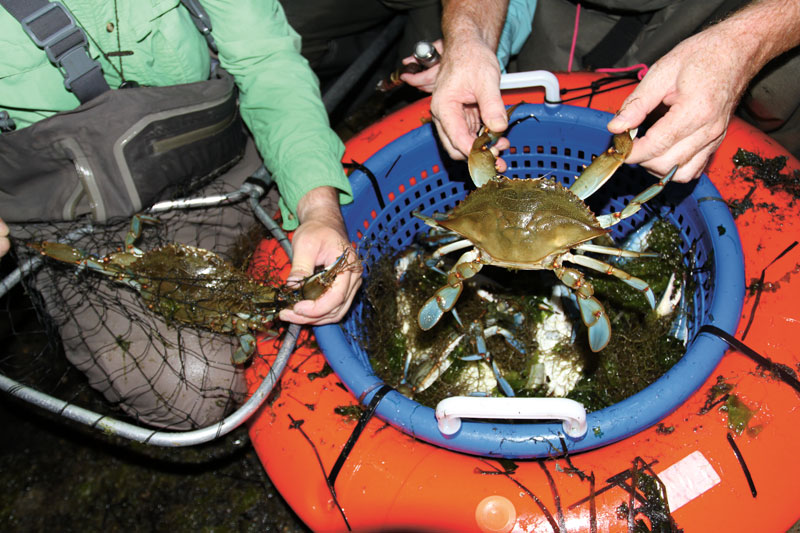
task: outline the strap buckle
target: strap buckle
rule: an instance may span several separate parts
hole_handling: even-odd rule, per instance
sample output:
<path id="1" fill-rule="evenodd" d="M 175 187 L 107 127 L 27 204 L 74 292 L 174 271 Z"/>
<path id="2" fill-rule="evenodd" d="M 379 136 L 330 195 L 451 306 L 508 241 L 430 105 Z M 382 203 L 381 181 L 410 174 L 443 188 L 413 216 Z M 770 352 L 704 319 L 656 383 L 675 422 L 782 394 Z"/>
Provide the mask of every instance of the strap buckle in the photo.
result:
<path id="1" fill-rule="evenodd" d="M 71 90 L 74 82 L 92 71 L 101 69 L 100 63 L 89 56 L 88 51 L 88 39 L 83 29 L 77 26 L 76 21 L 70 12 L 59 2 L 51 2 L 20 20 L 24 30 L 37 46 L 45 50 L 48 59 L 60 69 L 65 78 L 64 85 Z"/>

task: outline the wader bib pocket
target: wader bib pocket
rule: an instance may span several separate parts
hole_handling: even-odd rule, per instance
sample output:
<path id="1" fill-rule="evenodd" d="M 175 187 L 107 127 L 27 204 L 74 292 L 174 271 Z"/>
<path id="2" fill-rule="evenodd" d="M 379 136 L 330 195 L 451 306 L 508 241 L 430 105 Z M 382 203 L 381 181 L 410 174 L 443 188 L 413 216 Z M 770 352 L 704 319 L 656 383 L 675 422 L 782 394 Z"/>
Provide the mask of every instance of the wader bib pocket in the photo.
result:
<path id="1" fill-rule="evenodd" d="M 108 91 L 73 110 L 60 113 L 21 130 L 0 134 L 0 219 L 10 222 L 73 220 L 87 214 L 96 222 L 104 222 L 114 217 L 129 216 L 158 201 L 179 195 L 206 183 L 229 168 L 242 157 L 247 137 L 237 109 L 236 92 L 232 77 L 222 70 L 217 77 L 206 81 L 166 87 L 142 87 Z"/>

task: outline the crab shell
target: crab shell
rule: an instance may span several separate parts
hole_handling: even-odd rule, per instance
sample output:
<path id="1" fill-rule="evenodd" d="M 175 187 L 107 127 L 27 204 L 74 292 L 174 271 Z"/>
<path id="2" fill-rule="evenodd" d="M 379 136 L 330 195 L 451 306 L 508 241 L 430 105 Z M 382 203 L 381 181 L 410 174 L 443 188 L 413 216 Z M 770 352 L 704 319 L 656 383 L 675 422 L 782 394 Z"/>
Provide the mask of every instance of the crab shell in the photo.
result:
<path id="1" fill-rule="evenodd" d="M 555 257 L 577 245 L 607 233 L 608 229 L 602 228 L 592 212 L 581 199 L 557 182 L 543 178 L 513 180 L 501 175 L 496 177 L 472 192 L 454 209 L 445 216 L 434 218 L 437 224 L 455 232 L 472 242 L 481 252 L 481 263 L 530 270 L 551 268 Z"/>

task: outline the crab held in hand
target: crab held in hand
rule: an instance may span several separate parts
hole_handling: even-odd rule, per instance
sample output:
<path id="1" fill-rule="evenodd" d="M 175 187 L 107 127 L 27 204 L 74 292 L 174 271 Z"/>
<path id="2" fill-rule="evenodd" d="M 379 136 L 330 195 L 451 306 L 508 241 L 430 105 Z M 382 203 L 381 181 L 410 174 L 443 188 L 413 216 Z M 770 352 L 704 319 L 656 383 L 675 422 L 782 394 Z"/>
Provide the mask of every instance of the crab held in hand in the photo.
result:
<path id="1" fill-rule="evenodd" d="M 258 282 L 229 263 L 212 251 L 183 244 L 171 243 L 145 252 L 133 245 L 141 233 L 143 222 L 158 223 L 158 219 L 149 216 L 135 215 L 125 239 L 125 250 L 97 258 L 67 244 L 52 242 L 30 243 L 30 247 L 51 258 L 107 275 L 117 282 L 135 289 L 151 310 L 163 316 L 167 323 L 176 322 L 221 333 L 238 335 L 240 344 L 233 356 L 233 363 L 245 363 L 255 351 L 255 332 L 267 331 L 279 311 L 305 299 L 317 299 L 332 285 L 335 277 L 347 267 L 347 251 L 327 269 L 306 279 L 297 289 L 277 288 Z"/>
<path id="2" fill-rule="evenodd" d="M 446 228 L 463 238 L 437 249 L 430 261 L 435 262 L 444 254 L 469 247 L 447 274 L 447 282 L 419 310 L 418 321 L 423 331 L 432 328 L 446 312 L 452 310 L 462 290 L 464 280 L 475 276 L 485 264 L 520 270 L 552 270 L 562 283 L 574 291 L 583 322 L 588 328 L 589 346 L 594 351 L 602 350 L 609 342 L 611 334 L 610 322 L 601 303 L 593 296 L 594 290 L 581 271 L 566 265 L 571 264 L 612 275 L 644 294 L 651 306 L 655 307 L 655 296 L 646 282 L 600 260 L 587 256 L 583 252 L 612 256 L 635 257 L 652 257 L 657 254 L 621 250 L 616 248 L 591 244 L 592 239 L 609 232 L 608 228 L 639 211 L 643 203 L 657 195 L 676 172 L 677 166 L 665 177 L 632 199 L 622 211 L 597 217 L 582 201 L 600 188 L 622 164 L 631 152 L 635 131 L 614 135 L 613 146 L 594 160 L 568 189 L 548 178 L 510 179 L 496 173 L 494 156 L 489 149 L 490 144 L 500 137 L 500 133 L 484 132 L 476 139 L 469 157 L 470 176 L 477 187 L 455 208 L 447 214 L 435 213 L 431 218 L 415 211 L 415 215 L 430 226 Z"/>

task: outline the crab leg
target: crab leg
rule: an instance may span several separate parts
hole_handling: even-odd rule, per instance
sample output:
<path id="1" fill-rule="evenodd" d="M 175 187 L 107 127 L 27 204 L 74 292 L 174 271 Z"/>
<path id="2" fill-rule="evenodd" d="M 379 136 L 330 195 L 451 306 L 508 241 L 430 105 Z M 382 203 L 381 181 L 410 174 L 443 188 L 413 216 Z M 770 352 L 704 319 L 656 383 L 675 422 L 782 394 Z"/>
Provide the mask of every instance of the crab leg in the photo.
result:
<path id="1" fill-rule="evenodd" d="M 620 269 L 596 259 L 581 255 L 575 255 L 567 253 L 562 260 L 583 266 L 601 272 L 611 275 L 616 277 L 628 285 L 644 293 L 649 305 L 654 309 L 656 305 L 654 293 L 650 287 L 645 281 L 635 277 Z"/>
<path id="2" fill-rule="evenodd" d="M 629 204 L 621 211 L 604 215 L 598 216 L 597 219 L 602 228 L 607 228 L 616 224 L 622 220 L 631 216 L 637 213 L 645 202 L 651 199 L 661 192 L 666 184 L 672 179 L 678 168 L 676 164 L 668 174 L 657 183 L 651 186 L 631 200 Z"/>
<path id="3" fill-rule="evenodd" d="M 488 352 L 486 343 L 486 339 L 498 334 L 504 337 L 509 344 L 524 356 L 525 350 L 509 331 L 498 326 L 491 326 L 481 331 L 481 327 L 480 323 L 476 321 L 471 326 L 470 331 L 474 338 L 476 347 L 478 353 L 460 358 L 465 361 L 475 361 L 484 360 L 490 363 L 495 379 L 505 395 L 511 397 L 515 396 L 513 389 L 500 372 L 494 360 Z"/>
<path id="4" fill-rule="evenodd" d="M 463 286 L 463 280 L 473 277 L 481 270 L 482 266 L 479 260 L 480 254 L 477 249 L 473 249 L 463 254 L 449 272 L 446 285 L 437 290 L 435 294 L 425 302 L 418 314 L 418 322 L 422 330 L 429 330 L 440 320 L 444 313 L 452 309 L 461 293 Z"/>
<path id="5" fill-rule="evenodd" d="M 590 350 L 597 352 L 601 350 L 608 344 L 611 334 L 611 325 L 602 305 L 593 295 L 593 286 L 585 280 L 583 274 L 574 269 L 556 266 L 554 272 L 561 282 L 574 291 L 583 322 L 588 328 Z"/>
<path id="6" fill-rule="evenodd" d="M 649 252 L 640 252 L 621 249 L 613 247 L 609 247 L 588 243 L 584 243 L 573 247 L 573 249 L 581 250 L 591 252 L 620 257 L 658 257 L 659 253 Z"/>
<path id="7" fill-rule="evenodd" d="M 141 235 L 143 223 L 159 224 L 160 220 L 152 216 L 146 215 L 134 215 L 131 220 L 129 230 L 125 237 L 125 250 L 137 256 L 142 256 L 143 252 L 133 245 Z"/>
<path id="8" fill-rule="evenodd" d="M 451 366 L 453 361 L 450 355 L 464 338 L 465 334 L 461 334 L 451 333 L 448 343 L 443 352 L 434 360 L 424 363 L 417 372 L 414 377 L 411 386 L 411 394 L 421 392 L 429 387 Z M 411 358 L 409 353 L 406 359 L 404 370 L 404 377 L 401 384 L 407 384 L 406 378 L 408 370 L 410 366 Z"/>
<path id="9" fill-rule="evenodd" d="M 44 241 L 40 243 L 28 243 L 28 246 L 38 251 L 42 254 L 56 260 L 67 263 L 77 265 L 82 268 L 89 268 L 100 273 L 114 278 L 123 283 L 127 283 L 138 290 L 139 286 L 124 276 L 125 270 L 121 267 L 125 264 L 120 264 L 110 261 L 106 261 L 93 255 L 84 252 L 67 244 L 55 242 Z"/>
<path id="10" fill-rule="evenodd" d="M 232 357 L 234 364 L 242 364 L 246 362 L 254 352 L 256 344 L 256 339 L 252 334 L 246 333 L 239 336 L 240 345 L 236 350 Z"/>
<path id="11" fill-rule="evenodd" d="M 436 266 L 441 256 L 445 255 L 453 251 L 459 250 L 473 246 L 475 245 L 470 241 L 466 239 L 462 239 L 443 246 L 435 251 L 428 260 L 425 261 L 426 266 L 439 273 L 445 275 L 449 275 Z"/>
<path id="12" fill-rule="evenodd" d="M 613 146 L 597 157 L 593 161 L 581 174 L 572 185 L 569 190 L 583 200 L 589 197 L 606 182 L 630 155 L 637 130 L 633 129 L 627 132 L 614 135 L 613 140 Z"/>

